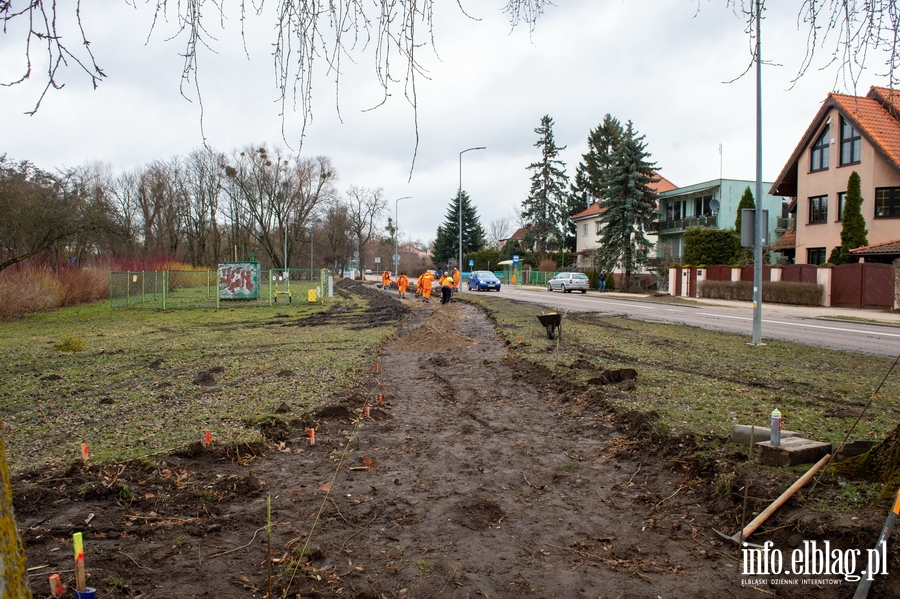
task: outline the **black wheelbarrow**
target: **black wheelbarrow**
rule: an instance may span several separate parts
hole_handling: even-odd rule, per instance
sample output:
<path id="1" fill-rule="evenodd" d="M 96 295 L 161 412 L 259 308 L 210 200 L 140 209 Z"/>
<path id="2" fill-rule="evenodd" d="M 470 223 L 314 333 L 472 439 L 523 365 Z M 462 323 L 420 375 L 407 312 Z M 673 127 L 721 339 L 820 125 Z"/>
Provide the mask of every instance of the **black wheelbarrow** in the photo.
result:
<path id="1" fill-rule="evenodd" d="M 542 326 L 544 326 L 548 337 L 551 341 L 561 336 L 561 328 L 562 314 L 556 313 L 549 313 L 547 314 L 542 314 L 537 316 Z"/>

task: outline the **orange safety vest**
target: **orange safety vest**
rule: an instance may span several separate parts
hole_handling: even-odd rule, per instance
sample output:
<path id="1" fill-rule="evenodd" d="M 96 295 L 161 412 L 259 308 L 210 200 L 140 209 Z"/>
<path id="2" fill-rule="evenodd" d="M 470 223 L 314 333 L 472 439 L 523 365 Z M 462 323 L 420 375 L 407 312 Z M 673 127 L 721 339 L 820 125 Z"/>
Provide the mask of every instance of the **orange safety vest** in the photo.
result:
<path id="1" fill-rule="evenodd" d="M 461 275 L 460 274 L 459 270 L 454 270 L 452 277 L 453 276 L 454 287 L 458 287 Z"/>
<path id="2" fill-rule="evenodd" d="M 397 284 L 402 293 L 407 287 L 409 283 L 407 275 L 400 275 L 397 280 Z"/>
<path id="3" fill-rule="evenodd" d="M 382 281 L 384 286 L 387 287 L 389 286 L 391 281 L 389 272 L 384 272 L 382 276 Z"/>
<path id="4" fill-rule="evenodd" d="M 434 282 L 434 276 L 430 272 L 426 271 L 420 278 L 421 283 L 420 286 L 422 291 L 425 296 L 430 295 L 433 282 Z"/>
<path id="5" fill-rule="evenodd" d="M 453 279 L 449 276 L 444 276 L 440 278 L 440 283 L 442 287 L 445 286 L 453 288 L 454 287 L 454 283 Z"/>

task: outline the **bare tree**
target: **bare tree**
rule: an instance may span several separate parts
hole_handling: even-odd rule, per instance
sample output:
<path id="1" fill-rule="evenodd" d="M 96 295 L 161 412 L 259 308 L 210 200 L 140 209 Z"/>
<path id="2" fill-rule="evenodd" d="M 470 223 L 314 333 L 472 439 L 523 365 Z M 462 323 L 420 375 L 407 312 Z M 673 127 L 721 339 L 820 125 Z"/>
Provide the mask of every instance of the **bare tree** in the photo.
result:
<path id="1" fill-rule="evenodd" d="M 389 98 L 391 85 L 401 85 L 405 99 L 417 109 L 416 81 L 423 71 L 416 53 L 433 41 L 434 0 L 387 0 L 365 4 L 356 0 L 278 0 L 269 13 L 262 4 L 238 3 L 233 11 L 217 0 L 149 1 L 153 11 L 148 23 L 150 33 L 173 22 L 175 30 L 162 33 L 166 38 L 181 38 L 184 43 L 182 89 L 193 86 L 202 102 L 198 80 L 202 49 L 215 50 L 215 28 L 223 29 L 229 21 L 240 23 L 242 36 L 249 18 L 271 18 L 274 31 L 273 53 L 282 117 L 290 107 L 300 106 L 304 129 L 311 119 L 312 76 L 316 59 L 320 58 L 340 89 L 341 60 L 373 47 L 375 78 L 384 90 L 383 102 Z M 10 0 L 0 0 L 0 21 L 5 36 L 21 46 L 22 62 L 19 73 L 1 85 L 11 86 L 40 76 L 45 85 L 31 112 L 37 111 L 48 90 L 63 88 L 58 78 L 63 68 L 71 65 L 83 72 L 96 87 L 106 76 L 93 55 L 78 1 L 64 5 L 56 0 L 33 0 L 17 5 Z M 847 0 L 799 0 L 798 19 L 807 32 L 807 51 L 799 75 L 806 71 L 817 51 L 830 52 L 831 60 L 855 84 L 871 53 L 883 52 L 890 86 L 900 83 L 897 67 L 900 62 L 900 14 L 893 0 L 854 2 Z M 533 27 L 551 0 L 508 0 L 503 8 L 513 27 L 523 22 Z M 749 34 L 754 35 L 753 7 L 757 0 L 725 0 L 726 4 L 745 17 Z M 44 62 L 47 69 L 38 75 L 33 68 Z M 759 0 L 763 12 L 768 0 Z"/>
<path id="2" fill-rule="evenodd" d="M 184 163 L 185 171 L 184 178 L 185 192 L 189 200 L 186 225 L 189 233 L 187 238 L 191 263 L 195 265 L 205 263 L 213 266 L 221 261 L 222 245 L 221 233 L 218 222 L 219 206 L 224 176 L 224 155 L 207 148 L 193 150 Z"/>
<path id="3" fill-rule="evenodd" d="M 488 247 L 495 248 L 499 246 L 501 240 L 507 239 L 512 232 L 513 224 L 513 218 L 508 216 L 495 219 L 489 223 L 486 232 L 486 243 Z"/>
<path id="4" fill-rule="evenodd" d="M 373 239 L 378 228 L 377 222 L 388 205 L 383 196 L 383 192 L 380 188 L 373 190 L 352 185 L 346 194 L 347 215 L 350 226 L 350 230 L 355 239 L 357 248 L 360 254 L 360 265 L 365 264 L 364 256 L 367 244 Z"/>
<path id="5" fill-rule="evenodd" d="M 294 158 L 287 155 L 279 148 L 270 151 L 262 147 L 257 149 L 248 148 L 234 156 L 225 168 L 226 182 L 225 191 L 235 206 L 235 212 L 245 216 L 249 232 L 269 258 L 274 268 L 284 268 L 286 258 L 284 248 L 287 243 L 288 257 L 291 253 L 291 241 L 298 238 L 317 206 L 334 195 L 333 181 L 337 177 L 329 159 L 324 157 L 310 158 Z"/>

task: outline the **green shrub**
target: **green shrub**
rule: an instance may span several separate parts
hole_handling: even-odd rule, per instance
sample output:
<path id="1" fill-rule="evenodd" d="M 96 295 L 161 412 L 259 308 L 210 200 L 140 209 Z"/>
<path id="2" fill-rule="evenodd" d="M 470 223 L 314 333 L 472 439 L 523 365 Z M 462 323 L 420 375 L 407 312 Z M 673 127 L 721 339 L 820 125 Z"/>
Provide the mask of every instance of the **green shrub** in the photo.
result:
<path id="1" fill-rule="evenodd" d="M 57 351 L 64 352 L 77 352 L 85 350 L 85 340 L 80 337 L 72 335 L 67 335 L 58 340 L 54 345 L 54 347 Z"/>
<path id="2" fill-rule="evenodd" d="M 608 273 L 606 277 L 606 281 L 605 288 L 606 291 L 614 291 L 616 288 L 614 275 L 612 273 Z"/>

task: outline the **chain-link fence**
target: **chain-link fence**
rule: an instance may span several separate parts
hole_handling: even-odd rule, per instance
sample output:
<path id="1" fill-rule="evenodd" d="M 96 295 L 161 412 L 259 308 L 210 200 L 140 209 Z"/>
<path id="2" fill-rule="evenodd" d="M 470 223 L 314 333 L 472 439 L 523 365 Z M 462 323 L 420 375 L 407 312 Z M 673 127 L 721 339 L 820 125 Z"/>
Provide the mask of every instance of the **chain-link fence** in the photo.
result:
<path id="1" fill-rule="evenodd" d="M 110 306 L 115 309 L 141 309 L 216 308 L 223 306 L 271 306 L 278 303 L 321 301 L 327 291 L 328 271 L 315 269 L 262 270 L 250 263 L 221 265 L 218 271 L 110 272 Z"/>

